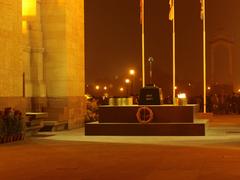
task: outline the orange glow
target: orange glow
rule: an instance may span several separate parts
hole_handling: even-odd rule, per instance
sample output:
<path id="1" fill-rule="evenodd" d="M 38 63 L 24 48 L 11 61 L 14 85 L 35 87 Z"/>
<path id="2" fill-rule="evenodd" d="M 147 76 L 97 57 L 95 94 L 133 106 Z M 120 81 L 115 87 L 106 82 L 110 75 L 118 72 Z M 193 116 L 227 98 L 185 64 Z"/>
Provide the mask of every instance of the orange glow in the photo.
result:
<path id="1" fill-rule="evenodd" d="M 126 84 L 130 83 L 130 80 L 129 79 L 125 79 L 125 83 L 128 83 Z"/>
<path id="2" fill-rule="evenodd" d="M 23 17 L 30 16 L 36 16 L 36 0 L 22 0 L 22 15 Z"/>
<path id="3" fill-rule="evenodd" d="M 240 92 L 240 89 L 238 89 L 238 92 Z"/>
<path id="4" fill-rule="evenodd" d="M 120 91 L 123 92 L 124 90 L 123 86 L 122 88 L 121 86 Z"/>
<path id="5" fill-rule="evenodd" d="M 179 88 L 176 86 L 173 88 L 176 90 Z"/>
<path id="6" fill-rule="evenodd" d="M 100 88 L 99 84 L 98 86 L 97 84 L 95 87 L 96 90 L 99 90 Z"/>
<path id="7" fill-rule="evenodd" d="M 103 86 L 105 87 L 102 89 L 107 90 L 107 86 Z"/>
<path id="8" fill-rule="evenodd" d="M 135 75 L 135 70 L 134 69 L 130 69 L 129 72 L 130 75 Z"/>
<path id="9" fill-rule="evenodd" d="M 22 33 L 25 34 L 28 32 L 28 25 L 27 21 L 22 21 Z"/>
<path id="10" fill-rule="evenodd" d="M 207 89 L 210 90 L 211 90 L 211 87 L 209 85 Z"/>

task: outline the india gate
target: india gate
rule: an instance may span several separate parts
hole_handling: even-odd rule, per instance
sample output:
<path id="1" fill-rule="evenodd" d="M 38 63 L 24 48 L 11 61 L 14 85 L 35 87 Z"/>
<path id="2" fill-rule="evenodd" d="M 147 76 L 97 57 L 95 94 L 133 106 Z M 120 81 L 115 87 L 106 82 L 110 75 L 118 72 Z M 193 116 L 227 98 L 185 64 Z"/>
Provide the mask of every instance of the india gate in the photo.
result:
<path id="1" fill-rule="evenodd" d="M 1 22 L 0 29 L 1 49 L 0 54 L 1 59 L 0 78 L 0 104 L 1 108 L 10 107 L 21 110 L 23 112 L 47 112 L 49 120 L 60 121 L 67 121 L 69 129 L 80 127 L 83 123 L 85 107 L 84 90 L 85 83 L 84 82 L 84 0 L 38 0 L 34 1 L 30 0 L 1 0 L 0 3 Z"/>

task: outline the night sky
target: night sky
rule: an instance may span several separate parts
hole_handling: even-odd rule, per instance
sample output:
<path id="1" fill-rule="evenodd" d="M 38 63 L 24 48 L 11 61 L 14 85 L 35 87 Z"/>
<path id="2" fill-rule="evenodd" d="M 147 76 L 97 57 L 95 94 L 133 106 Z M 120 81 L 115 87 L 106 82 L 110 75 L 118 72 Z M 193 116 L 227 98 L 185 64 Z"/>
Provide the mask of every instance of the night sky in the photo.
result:
<path id="1" fill-rule="evenodd" d="M 87 0 L 85 3 L 85 28 L 86 60 L 86 84 L 90 84 L 100 79 L 114 79 L 114 77 L 121 77 L 128 73 L 128 69 L 132 67 L 137 70 L 138 80 L 141 76 L 141 27 L 139 17 L 139 0 Z M 193 84 L 197 84 L 202 88 L 202 22 L 200 18 L 200 0 L 175 0 L 176 39 L 176 84 L 183 82 L 190 82 Z M 154 58 L 153 78 L 156 85 L 163 88 L 164 91 L 170 90 L 172 86 L 172 22 L 168 20 L 169 6 L 169 0 L 145 0 L 145 42 L 146 64 L 146 84 L 148 81 L 148 64 L 147 60 L 150 55 Z M 236 48 L 239 50 L 240 36 L 240 26 L 239 22 L 240 16 L 240 0 L 206 0 L 207 36 L 207 42 L 209 43 L 216 33 L 223 32 L 234 40 Z M 209 45 L 207 44 L 207 58 L 209 58 Z"/>

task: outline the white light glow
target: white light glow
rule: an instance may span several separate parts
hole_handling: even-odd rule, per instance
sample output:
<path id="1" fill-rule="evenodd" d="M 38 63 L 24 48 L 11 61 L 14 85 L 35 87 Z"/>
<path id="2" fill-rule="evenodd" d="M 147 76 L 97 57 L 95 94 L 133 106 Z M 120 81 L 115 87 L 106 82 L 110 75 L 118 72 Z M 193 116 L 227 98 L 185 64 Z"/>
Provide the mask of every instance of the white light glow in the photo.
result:
<path id="1" fill-rule="evenodd" d="M 178 98 L 181 99 L 185 99 L 186 98 L 186 94 L 184 93 L 180 93 L 179 95 L 178 93 Z"/>

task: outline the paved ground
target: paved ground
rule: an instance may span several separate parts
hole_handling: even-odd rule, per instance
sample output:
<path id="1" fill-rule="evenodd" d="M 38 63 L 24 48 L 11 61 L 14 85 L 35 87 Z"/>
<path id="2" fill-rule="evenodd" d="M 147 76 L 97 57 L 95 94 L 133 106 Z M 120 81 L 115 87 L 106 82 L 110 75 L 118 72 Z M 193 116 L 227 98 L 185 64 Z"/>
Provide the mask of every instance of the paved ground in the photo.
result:
<path id="1" fill-rule="evenodd" d="M 120 180 L 125 179 L 136 180 L 153 180 L 157 179 L 168 180 L 186 180 L 209 180 L 236 180 L 240 179 L 240 141 L 240 116 L 229 115 L 231 116 L 215 116 L 211 118 L 206 137 L 200 137 L 114 137 L 110 136 L 88 137 L 84 136 L 83 129 L 68 131 L 57 133 L 46 133 L 19 143 L 0 145 L 0 179 L 3 180 L 51 179 L 84 180 Z"/>

